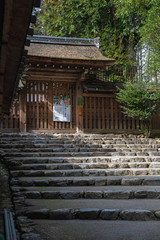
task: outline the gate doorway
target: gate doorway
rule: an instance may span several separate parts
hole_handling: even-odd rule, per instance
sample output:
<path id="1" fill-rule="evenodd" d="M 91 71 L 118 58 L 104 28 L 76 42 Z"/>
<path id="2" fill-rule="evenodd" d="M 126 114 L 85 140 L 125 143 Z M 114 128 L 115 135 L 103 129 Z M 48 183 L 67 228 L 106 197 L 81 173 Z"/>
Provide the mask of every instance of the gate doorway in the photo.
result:
<path id="1" fill-rule="evenodd" d="M 30 130 L 38 130 L 36 129 L 43 130 L 55 130 L 59 131 L 64 130 L 75 130 L 76 128 L 75 124 L 76 122 L 76 113 L 75 115 L 76 109 L 76 103 L 75 94 L 76 83 L 58 82 L 54 81 L 50 82 L 35 81 L 31 81 L 27 82 L 27 129 Z M 54 116 L 53 105 L 54 105 L 53 100 L 55 97 L 64 99 L 66 98 L 70 99 L 70 121 L 53 121 L 53 114 Z"/>

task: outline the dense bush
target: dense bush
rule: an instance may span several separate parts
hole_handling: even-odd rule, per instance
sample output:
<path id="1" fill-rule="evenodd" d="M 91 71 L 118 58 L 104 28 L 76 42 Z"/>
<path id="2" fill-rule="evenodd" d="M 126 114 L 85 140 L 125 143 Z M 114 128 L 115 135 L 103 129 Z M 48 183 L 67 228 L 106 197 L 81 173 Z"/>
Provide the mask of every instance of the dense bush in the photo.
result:
<path id="1" fill-rule="evenodd" d="M 150 123 L 152 118 L 154 114 L 156 114 L 159 109 L 160 99 L 160 91 L 153 87 L 149 87 L 148 83 L 140 82 L 134 83 L 130 81 L 125 83 L 124 82 L 123 88 L 119 89 L 118 93 L 116 94 L 116 98 L 118 102 L 120 102 L 123 113 L 129 117 L 134 118 L 138 118 L 142 123 L 144 131 L 144 133 L 148 138 L 150 134 Z"/>

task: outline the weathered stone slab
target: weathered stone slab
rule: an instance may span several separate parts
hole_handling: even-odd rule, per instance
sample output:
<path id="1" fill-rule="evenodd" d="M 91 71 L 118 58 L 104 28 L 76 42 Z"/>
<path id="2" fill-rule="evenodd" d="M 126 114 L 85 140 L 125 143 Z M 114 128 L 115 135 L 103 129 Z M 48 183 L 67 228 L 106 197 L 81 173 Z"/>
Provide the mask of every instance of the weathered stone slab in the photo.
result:
<path id="1" fill-rule="evenodd" d="M 65 199 L 76 199 L 84 197 L 83 196 L 83 192 L 74 191 L 70 191 L 64 190 L 59 192 L 60 196 L 60 198 Z"/>
<path id="2" fill-rule="evenodd" d="M 94 185 L 95 183 L 95 181 L 91 179 L 76 179 L 74 180 L 73 181 L 73 185 L 78 186 L 85 186 Z"/>
<path id="3" fill-rule="evenodd" d="M 72 180 L 64 179 L 50 179 L 49 182 L 49 186 L 66 186 L 72 184 Z"/>
<path id="4" fill-rule="evenodd" d="M 144 177 L 143 184 L 144 185 L 158 186 L 160 185 L 160 177 L 152 177 L 150 178 L 146 177 L 145 179 Z"/>
<path id="5" fill-rule="evenodd" d="M 86 191 L 84 195 L 85 198 L 92 199 L 101 199 L 103 196 L 103 192 L 101 191 Z"/>
<path id="6" fill-rule="evenodd" d="M 134 193 L 134 197 L 137 198 L 146 198 L 153 199 L 158 197 L 159 195 L 159 193 L 154 189 L 150 189 L 152 190 L 138 190 Z"/>
<path id="7" fill-rule="evenodd" d="M 34 170 L 30 171 L 25 171 L 23 175 L 23 176 L 32 177 L 41 177 L 45 176 L 45 172 L 43 170 L 39 170 L 35 171 L 37 170 Z"/>
<path id="8" fill-rule="evenodd" d="M 107 179 L 107 185 L 121 185 L 121 179 L 120 178 L 116 179 L 118 178 L 114 179 Z"/>
<path id="9" fill-rule="evenodd" d="M 129 186 L 140 185 L 142 184 L 143 179 L 132 177 L 134 178 L 124 178 L 121 180 L 121 184 L 125 186 Z"/>
<path id="10" fill-rule="evenodd" d="M 26 185 L 26 187 L 31 186 L 35 185 L 34 184 L 33 181 L 29 179 L 24 179 L 26 180 L 20 180 L 19 182 L 20 186 L 21 186 L 25 187 Z"/>
<path id="11" fill-rule="evenodd" d="M 137 152 L 136 155 L 139 156 L 148 156 L 150 155 L 146 152 Z"/>
<path id="12" fill-rule="evenodd" d="M 48 170 L 44 172 L 44 174 L 46 177 L 50 177 L 48 176 L 53 177 L 61 177 L 63 173 L 60 171 L 58 171 L 54 170 L 56 171 Z"/>
<path id="13" fill-rule="evenodd" d="M 84 176 L 91 176 L 89 175 L 98 176 L 105 176 L 105 170 L 98 169 L 100 170 L 96 169 L 86 169 L 83 173 Z"/>
<path id="14" fill-rule="evenodd" d="M 72 176 L 78 176 L 76 177 L 80 176 L 83 176 L 84 172 L 81 170 L 74 170 L 76 171 L 72 170 L 66 170 L 68 171 L 64 171 L 66 172 L 62 174 L 65 176 L 69 176 L 67 177 Z"/>
<path id="15" fill-rule="evenodd" d="M 151 211 L 147 210 L 140 210 L 134 209 L 130 209 L 128 210 L 124 210 L 120 212 L 120 218 L 123 220 L 131 220 L 135 221 L 136 220 L 140 221 L 155 220 L 155 216 L 154 215 Z"/>
<path id="16" fill-rule="evenodd" d="M 100 214 L 100 218 L 103 220 L 116 220 L 118 217 L 120 210 L 118 209 L 105 209 L 103 210 L 102 210 Z"/>
<path id="17" fill-rule="evenodd" d="M 103 186 L 107 185 L 107 180 L 105 179 L 95 179 L 95 186 Z"/>
<path id="18" fill-rule="evenodd" d="M 136 156 L 136 153 L 134 152 L 128 152 L 127 155 L 130 156 Z"/>
<path id="19" fill-rule="evenodd" d="M 49 214 L 49 218 L 55 220 L 65 220 L 74 219 L 75 217 L 74 211 L 73 209 L 63 208 L 65 209 L 60 209 L 52 210 Z"/>
<path id="20" fill-rule="evenodd" d="M 133 198 L 133 192 L 130 190 L 105 190 L 104 193 L 104 198 L 111 199 L 126 199 Z"/>
<path id="21" fill-rule="evenodd" d="M 59 191 L 43 191 L 42 193 L 41 191 L 42 198 L 47 199 L 59 199 L 60 197 Z"/>
<path id="22" fill-rule="evenodd" d="M 149 169 L 132 169 L 132 171 L 133 175 L 137 176 L 138 175 L 148 175 L 149 171 Z"/>
<path id="23" fill-rule="evenodd" d="M 26 193 L 25 191 L 25 196 L 30 199 L 41 199 L 41 193 L 38 191 L 27 191 Z"/>
<path id="24" fill-rule="evenodd" d="M 130 170 L 125 169 L 127 170 L 123 169 L 124 170 L 115 169 L 113 170 L 106 170 L 106 175 L 109 176 L 121 176 L 132 175 Z"/>
<path id="25" fill-rule="evenodd" d="M 61 170 L 73 169 L 73 165 L 71 164 L 60 164 L 62 165 L 58 165 L 57 168 Z"/>
<path id="26" fill-rule="evenodd" d="M 80 219 L 97 219 L 99 215 L 100 211 L 98 208 L 88 208 L 84 209 L 80 209 L 77 211 L 76 212 L 76 217 Z"/>
<path id="27" fill-rule="evenodd" d="M 154 213 L 157 218 L 160 219 L 160 210 L 156 211 L 154 212 L 156 213 Z"/>
<path id="28" fill-rule="evenodd" d="M 39 234 L 31 233 L 23 233 L 21 236 L 21 240 L 42 240 Z"/>
<path id="29" fill-rule="evenodd" d="M 107 169 L 109 167 L 108 164 L 104 163 L 91 163 L 90 165 L 89 163 L 89 168 L 92 169 L 92 168 L 103 169 Z"/>
<path id="30" fill-rule="evenodd" d="M 150 162 L 150 167 L 153 168 L 160 168 L 160 163 L 158 162 L 159 163 L 153 162 L 151 164 Z"/>
<path id="31" fill-rule="evenodd" d="M 160 168 L 155 169 L 157 168 L 153 169 L 149 169 L 149 174 L 152 175 L 159 175 L 160 173 Z"/>
<path id="32" fill-rule="evenodd" d="M 48 180 L 34 180 L 34 185 L 37 186 L 48 186 L 49 184 Z"/>
<path id="33" fill-rule="evenodd" d="M 45 208 L 43 209 L 41 209 L 29 211 L 25 214 L 30 218 L 33 219 L 48 219 L 49 217 L 49 210 Z"/>
<path id="34" fill-rule="evenodd" d="M 145 163 L 139 163 L 133 162 L 135 163 L 130 163 L 129 166 L 131 168 L 148 168 L 149 166 L 149 164 Z"/>
<path id="35" fill-rule="evenodd" d="M 154 151 L 156 152 L 152 151 L 154 152 L 149 152 L 149 156 L 160 156 L 160 152 Z"/>

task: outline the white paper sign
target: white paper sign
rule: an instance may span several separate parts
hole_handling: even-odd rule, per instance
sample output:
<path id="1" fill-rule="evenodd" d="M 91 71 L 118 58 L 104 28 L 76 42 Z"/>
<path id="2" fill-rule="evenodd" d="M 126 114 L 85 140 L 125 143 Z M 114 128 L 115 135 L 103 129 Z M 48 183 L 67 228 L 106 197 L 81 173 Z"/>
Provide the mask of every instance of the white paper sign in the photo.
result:
<path id="1" fill-rule="evenodd" d="M 64 122 L 70 122 L 70 117 L 71 109 L 70 98 L 66 97 L 58 96 L 54 96 L 53 103 L 53 121 Z"/>

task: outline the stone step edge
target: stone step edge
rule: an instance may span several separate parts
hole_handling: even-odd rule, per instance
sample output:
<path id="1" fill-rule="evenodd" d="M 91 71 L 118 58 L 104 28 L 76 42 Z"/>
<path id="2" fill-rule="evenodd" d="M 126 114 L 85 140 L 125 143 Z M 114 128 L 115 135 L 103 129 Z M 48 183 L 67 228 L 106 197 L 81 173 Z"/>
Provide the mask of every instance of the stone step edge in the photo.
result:
<path id="1" fill-rule="evenodd" d="M 13 156 L 9 157 L 4 156 L 5 160 L 8 161 L 18 161 L 16 162 L 23 161 L 21 162 L 28 161 L 33 161 L 32 163 L 34 163 L 34 158 L 35 159 L 37 163 L 37 160 L 41 161 L 42 160 L 54 161 L 55 160 L 61 160 L 61 162 L 63 162 L 67 160 L 82 160 L 95 159 L 112 160 L 110 161 L 115 160 L 113 161 L 118 160 L 128 159 L 160 159 L 160 156 L 127 156 L 129 155 L 122 156 L 118 155 L 116 156 L 69 156 L 59 156 L 54 157 L 46 156 L 28 157 L 23 156 L 23 158 L 21 157 L 17 157 Z"/>
<path id="2" fill-rule="evenodd" d="M 20 151 L 18 152 L 10 152 L 12 153 L 5 152 L 1 153 L 1 156 L 4 157 L 14 158 L 19 157 L 31 157 L 29 156 L 36 157 L 50 157 L 48 156 L 54 157 L 58 156 L 63 157 L 79 157 L 87 155 L 86 156 L 86 157 L 91 156 L 91 157 L 95 155 L 98 157 L 98 156 L 101 157 L 101 155 L 105 157 L 115 157 L 117 156 L 122 157 L 126 156 L 130 157 L 130 156 L 134 157 L 139 156 L 146 157 L 155 156 L 160 157 L 160 151 L 142 152 L 122 152 L 114 151 L 110 152 L 96 151 L 92 152 L 92 151 L 72 152 L 74 151 L 67 152 L 63 151 L 63 152 L 42 152 L 24 152 Z"/>
<path id="3" fill-rule="evenodd" d="M 138 169 L 156 169 L 160 168 L 160 162 L 132 162 L 134 163 L 128 162 L 113 162 L 105 163 L 98 162 L 94 163 L 56 163 L 50 164 L 52 163 L 40 164 L 42 163 L 36 164 L 23 164 L 23 165 L 10 167 L 10 171 L 45 171 L 49 170 L 48 171 L 54 170 L 52 171 L 79 170 L 88 170 L 92 169 L 101 170 L 107 170 L 115 168 L 114 169 L 114 170 L 119 169 L 133 169 L 131 168 Z"/>
<path id="4" fill-rule="evenodd" d="M 9 144 L 8 142 L 4 143 L 0 143 L 0 149 L 7 149 L 16 148 L 14 149 L 21 148 L 23 149 L 28 148 L 38 148 L 42 149 L 55 148 L 61 148 L 65 147 L 74 148 L 74 147 L 85 148 L 83 147 L 91 148 L 95 147 L 100 148 L 116 148 L 121 148 L 123 147 L 128 149 L 133 148 L 147 149 L 145 148 L 155 149 L 160 147 L 160 142 L 158 143 L 122 143 L 124 144 L 116 143 L 99 143 L 93 144 L 89 143 L 77 142 L 76 141 L 71 143 L 57 143 L 57 140 L 56 143 L 44 143 L 46 144 L 40 143 L 39 144 L 33 143 L 29 143 L 27 140 L 26 144 L 20 143 L 13 143 Z"/>
<path id="5" fill-rule="evenodd" d="M 80 219 L 87 220 L 85 219 L 92 220 L 125 220 L 130 221 L 128 220 L 135 221 L 143 221 L 156 220 L 160 220 L 160 210 L 155 210 L 153 211 L 147 210 L 127 209 L 129 210 L 111 209 L 103 209 L 101 210 L 97 208 L 87 208 L 77 209 L 65 208 L 53 210 L 51 210 L 44 208 L 45 209 L 41 209 L 24 212 L 24 214 L 28 217 L 32 219 L 39 219 L 60 220 L 67 220 Z"/>
<path id="6" fill-rule="evenodd" d="M 160 192 L 155 189 L 143 190 L 135 190 L 137 191 L 130 190 L 122 190 L 118 189 L 116 190 L 99 190 L 93 191 L 95 190 L 79 191 L 62 190 L 58 191 L 36 191 L 14 192 L 13 195 L 15 197 L 21 196 L 25 196 L 28 199 L 78 199 L 82 198 L 87 199 L 160 199 Z"/>
<path id="7" fill-rule="evenodd" d="M 31 149 L 19 149 L 18 151 L 14 151 L 16 150 L 11 148 L 8 150 L 9 149 L 3 150 L 5 149 L 0 149 L 1 152 L 1 150 L 3 151 L 2 155 L 11 154 L 11 153 L 14 155 L 20 153 L 25 155 L 31 152 L 34 154 L 40 153 L 41 154 L 45 153 L 49 154 L 58 153 L 64 153 L 62 154 L 69 153 L 100 153 L 104 154 L 108 153 L 127 154 L 136 154 L 136 153 L 140 154 L 144 154 L 144 156 L 149 156 L 149 154 L 155 154 L 160 153 L 160 150 L 155 148 L 156 149 L 131 149 L 123 148 L 123 150 L 119 150 L 122 148 L 109 148 L 93 148 L 81 149 L 73 147 L 74 148 L 70 148 L 52 149 L 44 149 L 40 148 L 35 150 Z M 148 155 L 145 155 L 146 154 Z"/>
<path id="8" fill-rule="evenodd" d="M 11 176 L 16 178 L 21 177 L 27 177 L 25 178 L 34 177 L 78 177 L 97 176 L 102 176 L 100 177 L 109 176 L 140 176 L 138 175 L 150 176 L 159 175 L 160 173 L 160 168 L 120 168 L 118 169 L 108 168 L 106 169 L 81 169 L 61 170 L 20 170 L 12 171 L 10 172 Z"/>
<path id="9" fill-rule="evenodd" d="M 150 186 L 159 186 L 160 184 L 160 177 L 156 177 L 150 178 L 146 177 L 142 178 L 135 177 L 129 178 L 122 177 L 114 179 L 108 179 L 107 177 L 103 178 L 87 179 L 77 179 L 73 178 L 69 179 L 66 178 L 62 179 L 56 178 L 58 179 L 50 178 L 52 179 L 35 180 L 31 179 L 27 179 L 19 180 L 12 178 L 10 183 L 12 187 L 13 186 L 19 186 L 23 187 L 38 186 L 108 186 L 112 185 L 129 186 L 136 186 L 140 185 L 145 186 L 143 185 Z"/>
<path id="10" fill-rule="evenodd" d="M 108 140 L 106 139 L 118 140 L 118 141 L 123 139 L 128 140 L 132 139 L 135 140 L 153 141 L 157 141 L 157 138 L 150 138 L 142 137 L 128 136 L 130 137 L 114 135 L 110 136 L 106 134 L 107 135 L 96 134 L 98 135 L 91 136 L 91 134 L 85 135 L 87 136 L 80 134 L 82 135 L 76 135 L 76 134 L 72 136 L 67 135 L 55 136 L 57 135 L 50 136 L 44 135 L 46 136 L 38 135 L 29 135 L 24 136 L 16 135 L 18 136 L 12 135 L 13 136 L 5 135 L 7 136 L 0 134 L 1 138 L 4 139 L 20 139 L 18 138 L 25 139 L 31 139 L 31 138 L 35 140 L 39 140 L 40 139 L 44 140 L 45 139 L 49 140 L 56 139 L 71 139 L 69 140 L 75 139 L 92 140 Z"/>

